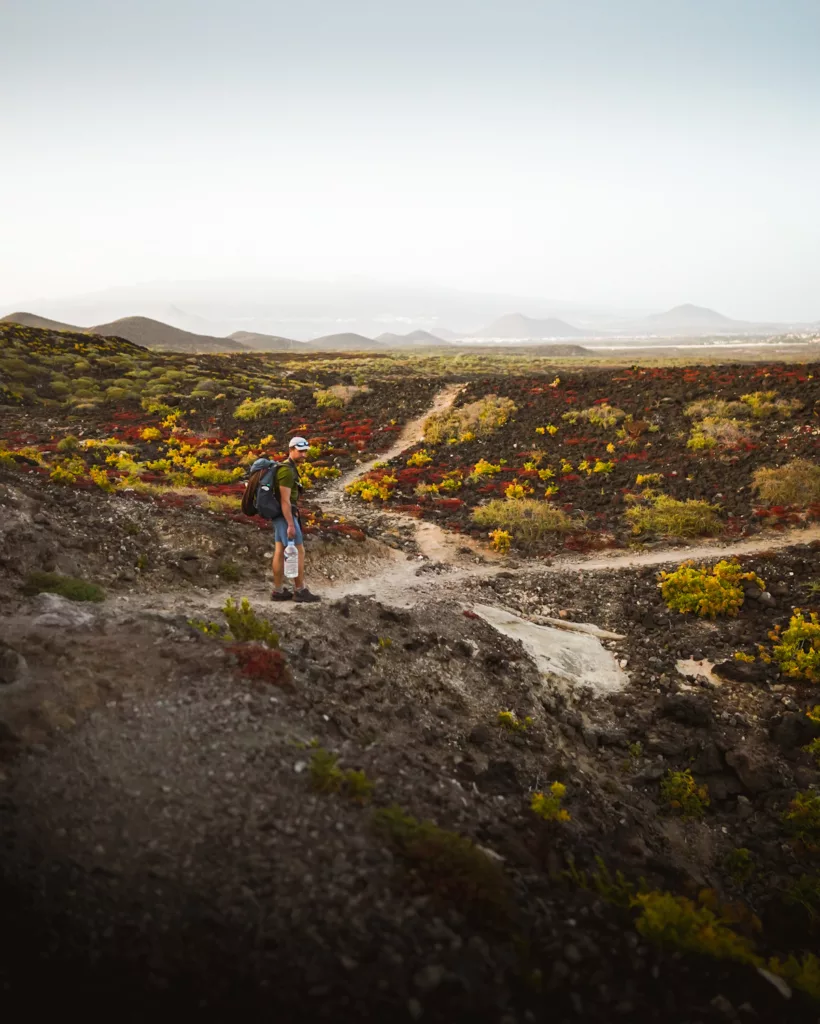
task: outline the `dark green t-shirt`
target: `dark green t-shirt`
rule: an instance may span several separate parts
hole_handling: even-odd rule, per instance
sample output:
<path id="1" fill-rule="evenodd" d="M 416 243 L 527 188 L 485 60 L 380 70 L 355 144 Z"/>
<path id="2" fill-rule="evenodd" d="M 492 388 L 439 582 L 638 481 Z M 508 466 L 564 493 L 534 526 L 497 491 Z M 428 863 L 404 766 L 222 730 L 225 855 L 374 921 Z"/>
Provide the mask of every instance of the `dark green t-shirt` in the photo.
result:
<path id="1" fill-rule="evenodd" d="M 298 471 L 295 465 L 288 459 L 284 464 L 279 467 L 276 474 L 276 483 L 279 488 L 284 487 L 290 488 L 291 492 L 291 503 L 295 506 L 302 488 L 300 483 Z"/>

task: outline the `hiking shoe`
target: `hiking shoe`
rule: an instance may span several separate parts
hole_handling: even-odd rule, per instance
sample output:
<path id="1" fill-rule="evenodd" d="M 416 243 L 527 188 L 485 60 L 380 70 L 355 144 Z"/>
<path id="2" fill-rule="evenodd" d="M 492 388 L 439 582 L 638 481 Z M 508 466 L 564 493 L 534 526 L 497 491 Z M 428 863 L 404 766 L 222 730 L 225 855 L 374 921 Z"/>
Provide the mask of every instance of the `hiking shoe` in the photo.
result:
<path id="1" fill-rule="evenodd" d="M 304 603 L 311 603 L 321 601 L 321 597 L 311 592 L 306 586 L 302 588 L 294 591 L 293 599 L 297 602 Z"/>
<path id="2" fill-rule="evenodd" d="M 288 588 L 283 588 L 280 590 L 274 589 L 271 594 L 271 600 L 276 601 L 285 601 L 293 599 L 293 594 Z"/>

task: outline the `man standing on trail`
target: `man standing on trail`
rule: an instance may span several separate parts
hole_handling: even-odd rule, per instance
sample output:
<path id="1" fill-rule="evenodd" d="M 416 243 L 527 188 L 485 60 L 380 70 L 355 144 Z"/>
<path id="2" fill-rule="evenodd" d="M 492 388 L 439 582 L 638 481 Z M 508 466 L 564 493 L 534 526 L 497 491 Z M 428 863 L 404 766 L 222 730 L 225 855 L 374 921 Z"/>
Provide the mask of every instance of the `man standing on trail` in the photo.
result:
<path id="1" fill-rule="evenodd" d="M 282 515 L 271 520 L 274 533 L 275 545 L 272 564 L 274 581 L 274 589 L 270 598 L 275 601 L 293 600 L 304 603 L 320 601 L 320 597 L 312 593 L 304 584 L 304 546 L 297 501 L 302 490 L 297 464 L 306 456 L 310 446 L 305 437 L 297 436 L 290 439 L 288 458 L 276 471 L 273 484 L 278 493 Z M 295 544 L 298 554 L 298 574 L 295 579 L 293 592 L 284 586 L 285 550 L 289 543 Z"/>

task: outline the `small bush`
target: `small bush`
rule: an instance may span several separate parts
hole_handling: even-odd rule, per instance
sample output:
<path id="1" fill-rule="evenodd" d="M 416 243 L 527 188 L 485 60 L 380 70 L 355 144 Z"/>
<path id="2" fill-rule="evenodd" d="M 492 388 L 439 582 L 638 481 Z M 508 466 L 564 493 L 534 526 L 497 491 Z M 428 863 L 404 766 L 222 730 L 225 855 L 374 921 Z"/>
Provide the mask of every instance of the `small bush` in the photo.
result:
<path id="1" fill-rule="evenodd" d="M 534 493 L 533 488 L 527 484 L 514 479 L 506 487 L 504 492 L 506 499 L 525 499 Z"/>
<path id="2" fill-rule="evenodd" d="M 820 926 L 820 876 L 803 874 L 791 884 L 784 894 L 784 901 L 788 904 L 801 907 L 807 915 L 809 926 L 813 929 Z"/>
<path id="3" fill-rule="evenodd" d="M 73 452 L 79 450 L 79 439 L 73 435 L 68 435 L 60 440 L 57 445 L 57 450 L 60 452 Z"/>
<path id="4" fill-rule="evenodd" d="M 734 849 L 727 854 L 723 862 L 723 867 L 729 875 L 737 884 L 742 886 L 749 881 L 754 873 L 754 863 L 750 851 L 746 848 L 740 847 Z"/>
<path id="5" fill-rule="evenodd" d="M 327 793 L 337 792 L 341 787 L 343 774 L 337 763 L 338 759 L 336 755 L 323 748 L 319 747 L 312 753 L 309 768 L 310 778 L 312 787 L 318 792 Z"/>
<path id="6" fill-rule="evenodd" d="M 425 441 L 431 444 L 438 444 L 452 439 L 459 441 L 474 437 L 487 437 L 504 425 L 518 409 L 511 399 L 494 395 L 490 395 L 473 403 L 433 415 L 425 422 L 424 433 Z"/>
<path id="7" fill-rule="evenodd" d="M 379 478 L 367 477 L 355 481 L 345 488 L 346 493 L 359 496 L 364 502 L 372 502 L 377 499 L 387 501 L 390 497 L 397 482 L 397 477 L 390 475 L 383 475 Z"/>
<path id="8" fill-rule="evenodd" d="M 318 408 L 343 408 L 345 403 L 342 397 L 334 394 L 329 390 L 319 390 L 313 393 L 314 400 Z"/>
<path id="9" fill-rule="evenodd" d="M 687 448 L 697 451 L 722 446 L 726 447 L 741 444 L 750 440 L 753 436 L 752 428 L 746 424 L 736 419 L 721 419 L 709 417 L 694 425 L 690 436 L 687 442 Z"/>
<path id="10" fill-rule="evenodd" d="M 581 410 L 563 414 L 562 419 L 572 424 L 576 424 L 580 421 L 603 428 L 613 428 L 627 416 L 623 409 L 611 406 L 607 402 Z"/>
<path id="11" fill-rule="evenodd" d="M 531 715 L 520 720 L 513 710 L 499 710 L 497 717 L 497 723 L 504 729 L 510 732 L 525 732 L 533 722 Z"/>
<path id="12" fill-rule="evenodd" d="M 422 467 L 431 463 L 433 460 L 432 458 L 425 449 L 420 449 L 410 456 L 406 463 L 408 467 Z"/>
<path id="13" fill-rule="evenodd" d="M 52 572 L 34 571 L 28 575 L 22 589 L 26 595 L 35 595 L 39 593 L 53 593 L 74 601 L 101 602 L 105 599 L 105 591 L 98 585 L 81 579 Z"/>
<path id="14" fill-rule="evenodd" d="M 549 788 L 548 793 L 538 791 L 532 794 L 530 804 L 531 810 L 541 819 L 547 821 L 565 822 L 571 820 L 569 812 L 561 806 L 566 792 L 566 786 L 560 782 L 553 782 Z"/>
<path id="15" fill-rule="evenodd" d="M 684 410 L 684 414 L 691 419 L 700 420 L 709 418 L 718 419 L 727 419 L 750 415 L 750 409 L 740 401 L 727 401 L 722 399 L 710 398 L 696 401 L 688 405 Z"/>
<path id="16" fill-rule="evenodd" d="M 655 495 L 648 499 L 648 504 L 637 504 L 627 510 L 626 517 L 631 524 L 633 534 L 651 533 L 665 536 L 682 537 L 693 537 L 707 535 L 715 535 L 721 532 L 722 526 L 717 514 L 718 507 L 701 500 L 692 499 L 681 501 L 665 495 Z"/>
<path id="17" fill-rule="evenodd" d="M 292 681 L 291 675 L 282 653 L 279 649 L 275 649 L 255 643 L 233 645 L 228 648 L 237 659 L 243 675 L 255 680 L 279 686 L 289 686 Z"/>
<path id="18" fill-rule="evenodd" d="M 816 737 L 810 741 L 810 743 L 802 747 L 802 750 L 809 754 L 810 756 L 814 757 L 818 768 L 820 768 L 820 737 Z"/>
<path id="19" fill-rule="evenodd" d="M 501 554 L 507 554 L 511 548 L 512 537 L 509 532 L 500 529 L 496 529 L 490 532 L 491 546 L 493 549 Z"/>
<path id="20" fill-rule="evenodd" d="M 93 466 L 89 471 L 89 475 L 94 484 L 103 491 L 110 493 L 116 490 L 114 485 L 109 478 L 107 471 L 103 467 Z"/>
<path id="21" fill-rule="evenodd" d="M 419 881 L 441 899 L 451 904 L 461 912 L 472 912 L 480 918 L 507 919 L 511 910 L 509 888 L 503 868 L 475 845 L 469 838 L 441 828 L 429 821 L 420 821 L 396 806 L 378 810 L 374 816 L 374 826 L 404 860 Z"/>
<path id="22" fill-rule="evenodd" d="M 797 459 L 779 468 L 762 468 L 753 473 L 751 486 L 765 505 L 793 505 L 803 508 L 820 501 L 820 466 L 805 459 Z"/>
<path id="23" fill-rule="evenodd" d="M 811 953 L 806 953 L 800 958 L 793 955 L 782 961 L 777 958 L 773 958 L 768 965 L 771 971 L 781 976 L 796 988 L 800 989 L 816 1000 L 820 1000 L 820 958 Z"/>
<path id="24" fill-rule="evenodd" d="M 797 399 L 786 400 L 778 399 L 776 390 L 766 392 L 758 392 L 742 395 L 740 400 L 748 407 L 754 419 L 766 419 L 777 414 L 787 419 L 792 413 L 801 410 L 804 404 Z"/>
<path id="25" fill-rule="evenodd" d="M 573 522 L 564 511 L 544 501 L 524 498 L 526 499 L 495 499 L 475 509 L 472 516 L 474 522 L 480 527 L 495 527 L 510 534 L 521 548 L 528 548 L 552 535 L 566 533 L 574 528 Z"/>
<path id="26" fill-rule="evenodd" d="M 778 625 L 769 635 L 774 642 L 773 651 L 774 658 L 780 665 L 782 672 L 789 677 L 803 679 L 813 683 L 820 683 L 820 618 L 817 613 L 811 613 L 807 619 L 800 609 L 795 609 L 786 631 Z"/>
<path id="27" fill-rule="evenodd" d="M 735 616 L 744 602 L 743 583 L 752 583 L 763 589 L 766 584 L 753 572 L 744 572 L 738 562 L 722 560 L 711 568 L 703 567 L 696 568 L 692 562 L 686 562 L 673 572 L 661 571 L 658 586 L 668 608 L 685 614 L 692 613 L 702 617 L 714 618 L 719 615 Z"/>
<path id="28" fill-rule="evenodd" d="M 614 876 L 600 855 L 595 857 L 596 870 L 588 872 L 577 868 L 573 857 L 569 858 L 569 869 L 562 873 L 563 877 L 585 890 L 593 890 L 608 903 L 625 908 L 631 908 L 635 903 L 635 895 L 637 891 L 647 891 L 645 880 L 642 877 L 637 885 L 628 881 L 621 871 L 617 870 Z"/>
<path id="29" fill-rule="evenodd" d="M 642 909 L 635 925 L 637 931 L 648 940 L 673 949 L 747 963 L 757 963 L 758 959 L 749 940 L 733 931 L 729 922 L 706 906 L 699 906 L 689 899 L 666 892 L 653 891 L 637 894 L 633 902 Z"/>
<path id="30" fill-rule="evenodd" d="M 796 794 L 789 804 L 783 815 L 784 824 L 787 829 L 795 838 L 809 849 L 813 850 L 817 848 L 820 843 L 820 794 L 807 790 Z"/>
<path id="31" fill-rule="evenodd" d="M 242 572 L 240 567 L 235 562 L 227 560 L 220 563 L 217 569 L 217 574 L 224 580 L 230 582 L 238 582 L 242 577 Z"/>
<path id="32" fill-rule="evenodd" d="M 702 817 L 710 803 L 707 786 L 696 783 L 689 769 L 678 772 L 670 770 L 661 785 L 661 796 L 672 809 L 680 813 L 682 817 Z"/>
<path id="33" fill-rule="evenodd" d="M 236 482 L 244 475 L 244 471 L 241 467 L 237 467 L 232 470 L 225 470 L 209 463 L 203 463 L 195 460 L 189 466 L 189 471 L 193 479 L 204 485 L 222 485 Z"/>
<path id="34" fill-rule="evenodd" d="M 294 404 L 291 400 L 274 397 L 261 397 L 257 399 L 245 398 L 234 412 L 234 418 L 244 421 L 254 421 L 270 415 L 279 415 L 293 412 L 295 408 Z"/>
<path id="35" fill-rule="evenodd" d="M 316 792 L 329 793 L 341 793 L 362 804 L 371 798 L 374 786 L 363 770 L 348 769 L 343 771 L 338 766 L 338 756 L 320 747 L 316 747 L 312 755 L 309 768 L 311 783 Z"/>
<path id="36" fill-rule="evenodd" d="M 279 637 L 268 620 L 259 618 L 251 607 L 247 598 L 243 598 L 238 606 L 232 598 L 228 598 L 223 608 L 223 612 L 231 638 L 239 642 L 257 641 L 266 643 L 270 648 L 277 648 Z"/>

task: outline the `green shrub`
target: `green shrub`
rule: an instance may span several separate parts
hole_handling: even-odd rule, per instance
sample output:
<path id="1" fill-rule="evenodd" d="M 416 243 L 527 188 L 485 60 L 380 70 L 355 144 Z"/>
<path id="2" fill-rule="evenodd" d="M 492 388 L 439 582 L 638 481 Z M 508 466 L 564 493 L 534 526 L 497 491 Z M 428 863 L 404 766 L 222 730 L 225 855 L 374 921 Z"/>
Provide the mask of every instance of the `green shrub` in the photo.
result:
<path id="1" fill-rule="evenodd" d="M 277 648 L 279 644 L 279 637 L 268 620 L 259 618 L 251 607 L 247 598 L 243 598 L 238 606 L 232 598 L 228 598 L 223 608 L 223 613 L 226 620 L 230 638 L 238 642 L 244 642 L 257 641 L 266 643 L 269 647 Z"/>
<path id="2" fill-rule="evenodd" d="M 754 864 L 750 851 L 746 848 L 740 847 L 734 849 L 727 854 L 723 862 L 723 867 L 729 875 L 737 884 L 742 886 L 750 880 L 755 871 Z"/>
<path id="3" fill-rule="evenodd" d="M 820 501 L 820 466 L 805 459 L 797 459 L 779 468 L 760 468 L 752 476 L 752 488 L 765 505 L 793 505 L 803 508 Z"/>
<path id="4" fill-rule="evenodd" d="M 788 831 L 800 842 L 810 849 L 817 849 L 820 842 L 820 794 L 808 790 L 796 793 L 783 815 L 783 821 Z"/>
<path id="5" fill-rule="evenodd" d="M 511 499 L 495 499 L 475 509 L 472 515 L 473 520 L 478 526 L 495 528 L 507 532 L 515 539 L 517 546 L 525 549 L 534 545 L 552 535 L 566 533 L 575 528 L 572 520 L 563 510 L 543 500 L 515 498 Z"/>
<path id="6" fill-rule="evenodd" d="M 777 414 L 785 418 L 791 417 L 792 413 L 802 409 L 802 402 L 797 399 L 786 400 L 777 398 L 777 391 L 770 391 L 766 392 L 758 392 L 742 395 L 741 400 L 749 409 L 754 419 L 765 419 Z"/>
<path id="7" fill-rule="evenodd" d="M 233 415 L 237 419 L 244 421 L 253 421 L 271 415 L 279 415 L 293 412 L 295 408 L 294 403 L 287 399 L 272 397 L 261 397 L 257 399 L 247 398 L 238 406 Z"/>
<path id="8" fill-rule="evenodd" d="M 511 911 L 509 886 L 503 868 L 468 838 L 441 828 L 430 821 L 420 821 L 396 806 L 378 810 L 374 816 L 374 825 L 401 857 L 417 879 L 437 896 L 451 904 L 461 913 L 471 912 L 483 919 L 507 918 Z"/>
<path id="9" fill-rule="evenodd" d="M 816 1000 L 820 1000 L 820 958 L 811 953 L 806 953 L 802 957 L 790 956 L 784 961 L 774 958 L 769 962 L 769 969 L 782 977 L 796 988 L 800 989 Z"/>
<path id="10" fill-rule="evenodd" d="M 686 897 L 673 895 L 667 892 L 653 891 L 636 894 L 635 901 L 642 911 L 635 925 L 637 931 L 648 940 L 673 949 L 706 955 L 719 959 L 725 959 L 754 964 L 758 962 L 753 946 L 747 939 L 733 931 L 729 922 L 706 906 L 699 906 Z"/>
<path id="11" fill-rule="evenodd" d="M 224 580 L 231 582 L 236 582 L 240 580 L 242 576 L 242 572 L 239 566 L 235 563 L 231 561 L 222 561 L 217 568 L 217 574 Z"/>
<path id="12" fill-rule="evenodd" d="M 735 419 L 723 419 L 712 417 L 708 417 L 693 426 L 690 437 L 687 442 L 687 448 L 694 450 L 710 449 L 719 446 L 728 446 L 740 444 L 748 441 L 754 436 L 752 428 L 747 424 Z"/>
<path id="13" fill-rule="evenodd" d="M 626 417 L 625 411 L 617 407 L 610 406 L 607 402 L 581 410 L 573 411 L 563 414 L 562 419 L 572 424 L 576 424 L 580 421 L 589 423 L 591 425 L 606 428 L 613 428 Z"/>
<path id="14" fill-rule="evenodd" d="M 810 928 L 814 929 L 820 926 L 820 876 L 816 875 L 811 876 L 804 873 L 788 887 L 784 894 L 784 899 L 787 904 L 801 907 L 806 913 Z"/>
<path id="15" fill-rule="evenodd" d="M 345 404 L 344 400 L 341 396 L 334 394 L 329 390 L 319 390 L 313 393 L 313 397 L 318 408 L 343 408 Z"/>
<path id="16" fill-rule="evenodd" d="M 689 404 L 683 412 L 687 417 L 698 420 L 710 418 L 715 419 L 728 419 L 750 415 L 751 411 L 748 406 L 739 401 L 730 401 L 714 398 L 699 400 Z"/>
<path id="17" fill-rule="evenodd" d="M 309 768 L 311 783 L 314 789 L 323 793 L 341 793 L 358 802 L 363 803 L 370 799 L 374 786 L 363 770 L 347 769 L 343 771 L 338 766 L 338 756 L 320 747 L 316 747 L 312 754 Z"/>
<path id="18" fill-rule="evenodd" d="M 651 533 L 665 536 L 684 537 L 693 537 L 705 535 L 715 535 L 721 532 L 722 525 L 717 515 L 718 507 L 701 500 L 690 499 L 685 501 L 674 499 L 667 495 L 654 495 L 647 499 L 648 504 L 636 504 L 625 512 L 627 520 L 631 523 L 633 534 Z"/>
<path id="19" fill-rule="evenodd" d="M 102 602 L 105 598 L 105 592 L 100 586 L 82 579 L 53 572 L 35 571 L 28 575 L 22 589 L 26 595 L 35 595 L 42 592 L 57 594 L 70 600 L 77 601 Z"/>

